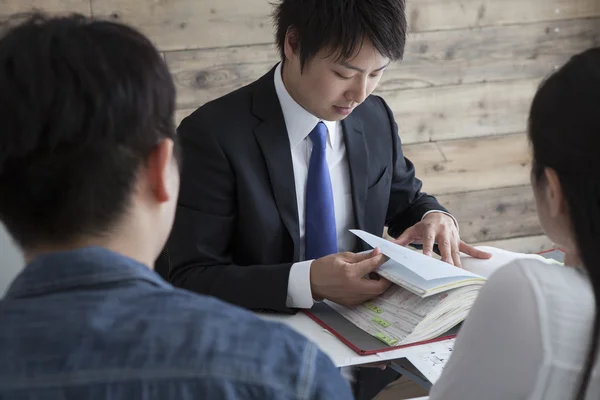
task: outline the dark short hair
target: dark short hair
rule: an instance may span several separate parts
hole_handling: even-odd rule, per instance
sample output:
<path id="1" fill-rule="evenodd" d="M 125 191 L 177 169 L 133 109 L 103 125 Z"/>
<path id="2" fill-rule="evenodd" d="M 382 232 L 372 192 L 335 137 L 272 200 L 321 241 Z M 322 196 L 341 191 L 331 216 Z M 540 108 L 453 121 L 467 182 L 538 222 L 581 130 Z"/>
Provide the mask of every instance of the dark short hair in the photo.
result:
<path id="1" fill-rule="evenodd" d="M 175 90 L 173 81 L 161 56 L 149 40 L 137 31 L 124 25 L 106 21 L 96 21 L 80 15 L 51 18 L 40 14 L 12 17 L 0 41 L 0 218 L 19 245 L 26 249 L 42 244 L 67 242 L 84 235 L 102 235 L 107 233 L 128 209 L 139 169 L 150 153 L 163 138 L 172 138 L 177 145 L 174 126 Z"/>
<path id="2" fill-rule="evenodd" d="M 299 35 L 300 47 L 300 57 L 301 67 L 322 49 L 331 49 L 338 60 L 345 60 L 353 56 L 365 38 L 370 40 L 379 53 L 393 61 L 403 58 L 406 40 L 407 26 L 404 0 L 280 0 L 275 6 L 273 16 L 276 27 L 276 42 L 279 48 L 282 60 L 285 60 L 284 45 L 287 31 L 292 26 Z"/>

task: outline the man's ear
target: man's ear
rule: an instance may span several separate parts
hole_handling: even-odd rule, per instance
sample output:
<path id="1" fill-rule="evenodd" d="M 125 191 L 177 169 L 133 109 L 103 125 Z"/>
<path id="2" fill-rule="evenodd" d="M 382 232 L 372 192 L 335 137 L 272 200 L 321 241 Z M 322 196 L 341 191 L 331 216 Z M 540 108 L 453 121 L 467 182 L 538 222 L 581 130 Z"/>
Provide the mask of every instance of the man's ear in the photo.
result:
<path id="1" fill-rule="evenodd" d="M 147 160 L 147 172 L 151 190 L 157 201 L 161 203 L 169 201 L 173 194 L 170 189 L 173 186 L 169 184 L 172 178 L 172 170 L 174 162 L 173 155 L 174 143 L 172 139 L 165 138 L 156 146 L 150 154 Z"/>
<path id="2" fill-rule="evenodd" d="M 291 60 L 299 56 L 300 46 L 300 38 L 298 33 L 296 29 L 292 26 L 290 26 L 287 31 L 284 43 L 284 52 L 287 59 Z"/>

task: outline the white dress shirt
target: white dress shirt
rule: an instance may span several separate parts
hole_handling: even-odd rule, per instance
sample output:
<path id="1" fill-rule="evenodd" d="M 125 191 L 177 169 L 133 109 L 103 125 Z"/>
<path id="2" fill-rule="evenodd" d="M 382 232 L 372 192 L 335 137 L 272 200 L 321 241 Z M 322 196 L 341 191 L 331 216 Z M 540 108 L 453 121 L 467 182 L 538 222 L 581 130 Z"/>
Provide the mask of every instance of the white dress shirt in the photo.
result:
<path id="1" fill-rule="evenodd" d="M 326 157 L 332 184 L 338 248 L 339 252 L 352 251 L 355 247 L 357 238 L 349 230 L 355 228 L 354 208 L 351 193 L 351 187 L 349 167 L 341 123 L 337 121 L 325 121 L 318 118 L 306 110 L 293 99 L 287 90 L 282 80 L 281 62 L 276 68 L 274 76 L 274 84 L 283 114 L 290 142 L 294 176 L 298 210 L 300 242 L 301 240 L 300 258 L 304 260 L 305 236 L 305 211 L 306 189 L 309 165 L 312 148 L 312 142 L 308 136 L 318 123 L 322 121 L 328 129 L 328 139 L 326 149 Z M 293 264 L 288 281 L 288 292 L 286 305 L 291 308 L 311 308 L 314 303 L 310 283 L 310 267 L 313 260 L 307 260 Z"/>
<path id="2" fill-rule="evenodd" d="M 283 113 L 290 142 L 298 210 L 299 230 L 301 246 L 299 258 L 304 259 L 305 215 L 306 187 L 312 146 L 312 142 L 308 136 L 321 120 L 310 113 L 297 103 L 290 95 L 284 85 L 281 74 L 281 63 L 276 68 L 274 81 L 277 94 Z M 357 239 L 349 230 L 355 227 L 353 203 L 351 196 L 350 176 L 345 143 L 343 139 L 341 123 L 337 121 L 322 121 L 328 129 L 328 139 L 326 149 L 326 157 L 332 183 L 338 248 L 340 252 L 353 250 Z M 314 305 L 310 284 L 310 267 L 313 260 L 294 263 L 289 276 L 288 287 L 287 306 L 295 308 L 310 308 Z"/>

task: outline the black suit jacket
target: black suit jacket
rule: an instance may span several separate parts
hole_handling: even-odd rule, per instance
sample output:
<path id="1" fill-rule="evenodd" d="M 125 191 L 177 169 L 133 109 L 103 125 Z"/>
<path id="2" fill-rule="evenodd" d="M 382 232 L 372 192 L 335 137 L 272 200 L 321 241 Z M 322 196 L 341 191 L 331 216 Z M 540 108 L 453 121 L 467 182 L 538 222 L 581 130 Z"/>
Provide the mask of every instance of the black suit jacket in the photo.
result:
<path id="1" fill-rule="evenodd" d="M 289 272 L 293 263 L 300 260 L 299 223 L 290 145 L 283 115 L 274 86 L 274 69 L 253 83 L 201 107 L 182 121 L 178 129 L 183 149 L 183 163 L 180 196 L 173 230 L 167 245 L 170 261 L 169 279 L 174 285 L 196 292 L 212 295 L 249 309 L 266 309 L 283 312 L 293 312 L 286 305 Z M 422 185 L 415 175 L 412 163 L 404 157 L 391 110 L 380 97 L 371 96 L 341 123 L 349 162 L 356 228 L 381 236 L 385 224 L 394 237 L 420 220 L 425 212 L 432 210 L 445 210 L 434 198 L 419 191 Z M 354 250 L 367 249 L 363 244 Z"/>

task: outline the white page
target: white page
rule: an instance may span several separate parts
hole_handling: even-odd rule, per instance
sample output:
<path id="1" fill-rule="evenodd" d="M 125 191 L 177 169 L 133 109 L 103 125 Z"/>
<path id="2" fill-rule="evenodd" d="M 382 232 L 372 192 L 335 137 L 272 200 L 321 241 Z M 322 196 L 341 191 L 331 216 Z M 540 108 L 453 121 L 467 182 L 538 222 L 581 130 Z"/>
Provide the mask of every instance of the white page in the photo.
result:
<path id="1" fill-rule="evenodd" d="M 352 232 L 371 246 L 379 248 L 383 254 L 415 273 L 427 281 L 434 279 L 454 277 L 467 278 L 481 278 L 480 276 L 460 268 L 455 267 L 449 264 L 444 262 L 411 250 L 361 230 L 350 230 Z"/>
<path id="2" fill-rule="evenodd" d="M 421 346 L 417 349 L 412 350 L 410 354 L 406 358 L 434 385 L 441 375 L 446 364 L 453 351 L 455 339 L 450 339 L 442 341 L 431 343 Z"/>
<path id="3" fill-rule="evenodd" d="M 423 298 L 403 288 L 393 285 L 384 294 L 364 304 L 352 307 L 343 306 L 327 300 L 324 302 L 330 307 L 370 335 L 375 336 L 379 333 L 386 335 L 389 339 L 395 339 L 396 343 L 387 343 L 391 346 L 398 345 L 413 332 L 416 326 L 448 296 L 441 294 Z M 383 327 L 373 319 L 378 318 L 390 326 Z M 373 311 L 371 307 L 378 308 L 378 312 Z"/>
<path id="4" fill-rule="evenodd" d="M 463 268 L 481 276 L 487 278 L 498 269 L 518 259 L 536 259 L 541 260 L 547 263 L 557 263 L 556 261 L 547 259 L 540 255 L 534 254 L 517 253 L 497 248 L 485 246 L 480 246 L 476 248 L 478 249 L 492 254 L 492 259 L 478 259 L 465 255 L 460 257 Z"/>
<path id="5" fill-rule="evenodd" d="M 394 260 L 390 259 L 381 265 L 377 272 L 388 279 L 395 277 L 418 288 L 426 291 L 446 285 L 451 284 L 457 281 L 457 277 L 446 277 L 427 280 L 423 278 L 418 274 L 407 268 Z M 474 274 L 478 271 L 472 270 L 468 270 Z M 386 275 L 392 276 L 389 278 Z"/>
<path id="6" fill-rule="evenodd" d="M 377 271 L 378 274 L 391 281 L 396 280 L 407 283 L 421 290 L 427 291 L 436 287 L 439 281 L 438 279 L 428 281 L 416 273 L 400 264 L 394 260 L 390 259 L 381 265 Z M 448 278 L 453 281 L 457 278 Z"/>

